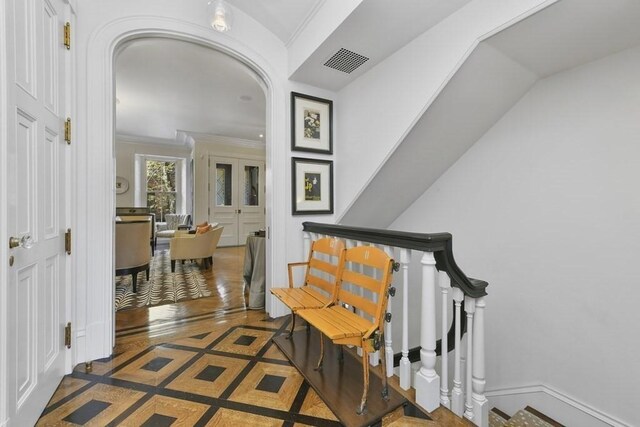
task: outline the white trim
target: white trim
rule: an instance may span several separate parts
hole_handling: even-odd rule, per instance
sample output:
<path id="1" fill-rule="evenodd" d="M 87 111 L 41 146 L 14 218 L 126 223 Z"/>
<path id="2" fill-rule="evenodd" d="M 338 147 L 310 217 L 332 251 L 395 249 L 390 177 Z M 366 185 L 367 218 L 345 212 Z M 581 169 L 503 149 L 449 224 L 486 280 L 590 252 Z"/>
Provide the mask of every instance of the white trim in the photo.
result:
<path id="1" fill-rule="evenodd" d="M 554 399 L 558 400 L 572 408 L 611 426 L 622 427 L 631 427 L 631 425 L 619 420 L 608 414 L 595 408 L 589 406 L 566 394 L 543 384 L 530 385 L 513 387 L 508 387 L 487 391 L 485 394 L 487 398 L 507 396 L 513 396 L 523 394 L 542 393 Z"/>
<path id="2" fill-rule="evenodd" d="M 187 166 L 188 156 L 170 156 L 140 153 L 134 153 L 134 202 L 135 206 L 147 206 L 147 161 L 173 162 L 176 166 L 175 182 L 176 188 L 176 214 L 188 214 L 187 195 L 188 191 L 187 184 L 188 180 L 187 173 Z"/>
<path id="3" fill-rule="evenodd" d="M 140 136 L 116 133 L 115 137 L 117 142 L 132 143 L 159 144 L 166 145 L 176 145 L 182 147 L 184 144 L 179 143 L 172 139 L 157 138 L 148 136 Z"/>
<path id="4" fill-rule="evenodd" d="M 89 38 L 86 50 L 86 92 L 81 100 L 86 102 L 82 112 L 86 117 L 79 118 L 78 134 L 85 143 L 77 145 L 78 153 L 75 166 L 77 188 L 76 207 L 78 260 L 75 273 L 78 298 L 75 304 L 79 309 L 78 327 L 86 327 L 86 339 L 83 348 L 78 350 L 78 362 L 109 356 L 112 352 L 114 315 L 112 306 L 113 288 L 113 212 L 115 199 L 112 184 L 115 178 L 113 153 L 114 143 L 114 54 L 119 44 L 135 38 L 159 36 L 179 39 L 208 46 L 234 57 L 259 74 L 267 87 L 267 140 L 278 143 L 267 144 L 266 153 L 267 172 L 266 177 L 266 224 L 275 235 L 286 233 L 286 192 L 275 190 L 286 187 L 286 150 L 280 142 L 288 140 L 285 125 L 280 118 L 286 117 L 286 99 L 283 84 L 285 80 L 260 53 L 239 41 L 198 24 L 173 18 L 148 16 L 132 16 L 120 18 L 98 27 Z M 266 280 L 267 296 L 276 266 L 285 265 L 286 248 L 269 238 L 267 243 Z M 92 284 L 91 292 L 85 287 L 89 280 Z M 267 311 L 272 307 L 268 296 Z"/>
<path id="5" fill-rule="evenodd" d="M 0 4 L 0 21 L 2 25 L 0 31 L 0 76 L 0 160 L 0 197 L 0 242 L 8 242 L 8 209 L 7 167 L 8 126 L 8 110 L 7 54 L 6 50 L 7 38 L 7 15 L 6 8 L 8 3 L 3 0 Z M 8 394 L 7 389 L 8 385 L 6 368 L 7 364 L 7 340 L 8 322 L 6 306 L 7 302 L 7 285 L 9 277 L 9 267 L 0 268 L 0 316 L 0 378 L 4 379 L 0 383 L 0 426 L 6 426 L 8 422 L 7 415 Z M 8 258 L 7 245 L 3 244 L 0 247 L 0 260 L 5 263 Z"/>
<path id="6" fill-rule="evenodd" d="M 261 150 L 265 150 L 266 146 L 265 142 L 238 138 L 219 135 L 186 131 L 178 130 L 178 132 L 182 132 L 192 137 L 195 143 L 203 143 L 221 145 L 225 145 L 233 147 L 239 147 L 252 148 Z"/>
<path id="7" fill-rule="evenodd" d="M 314 6 L 305 17 L 291 35 L 288 40 L 284 43 L 285 47 L 289 48 L 295 41 L 311 21 L 322 7 L 325 4 L 326 0 L 318 0 Z"/>

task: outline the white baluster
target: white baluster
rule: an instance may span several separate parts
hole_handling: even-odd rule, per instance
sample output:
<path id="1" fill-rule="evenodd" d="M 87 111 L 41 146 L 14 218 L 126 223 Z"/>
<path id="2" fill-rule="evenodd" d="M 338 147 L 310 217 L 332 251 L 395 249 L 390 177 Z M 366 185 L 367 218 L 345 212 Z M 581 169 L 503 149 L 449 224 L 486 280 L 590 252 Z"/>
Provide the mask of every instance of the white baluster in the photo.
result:
<path id="1" fill-rule="evenodd" d="M 405 390 L 408 390 L 411 386 L 411 364 L 408 355 L 409 350 L 408 337 L 408 327 L 409 275 L 408 273 L 410 260 L 411 250 L 402 248 L 400 252 L 400 260 L 403 278 L 402 281 L 402 299 L 403 297 L 402 306 L 402 350 L 401 348 L 402 355 L 399 366 L 400 380 L 400 387 Z"/>
<path id="2" fill-rule="evenodd" d="M 440 403 L 445 407 L 450 408 L 451 404 L 449 396 L 448 383 L 448 329 L 449 325 L 448 318 L 448 292 L 451 287 L 449 278 L 445 271 L 439 272 L 438 282 L 441 290 L 442 298 L 442 315 L 441 362 L 441 376 L 440 399 Z"/>
<path id="3" fill-rule="evenodd" d="M 393 366 L 394 356 L 392 346 L 392 321 L 385 324 L 384 338 L 385 342 L 385 348 L 384 346 L 385 355 L 386 371 L 387 377 L 393 376 Z M 394 254 L 393 248 L 385 245 L 383 248 L 385 253 L 389 256 L 393 258 Z M 387 311 L 390 315 L 392 312 L 392 307 L 391 296 L 389 296 L 387 304 Z"/>
<path id="4" fill-rule="evenodd" d="M 461 305 L 464 298 L 464 293 L 458 288 L 453 288 L 453 299 L 455 302 L 455 311 L 454 315 L 455 327 L 455 339 L 454 362 L 454 374 L 452 396 L 452 411 L 457 415 L 461 417 L 463 416 L 464 408 L 464 399 L 462 387 L 461 372 Z"/>
<path id="5" fill-rule="evenodd" d="M 311 243 L 311 233 L 305 231 L 304 233 L 303 231 L 303 247 L 304 253 L 302 259 L 307 259 L 310 251 Z"/>
<path id="6" fill-rule="evenodd" d="M 466 376 L 465 388 L 466 396 L 464 417 L 472 421 L 473 421 L 472 383 L 472 377 L 473 365 L 472 361 L 473 349 L 473 325 L 475 309 L 475 298 L 465 297 L 465 310 L 467 314 L 467 331 L 466 335 L 467 339 Z"/>
<path id="7" fill-rule="evenodd" d="M 472 381 L 473 385 L 473 391 L 472 395 L 473 403 L 473 407 L 474 423 L 480 427 L 488 427 L 488 401 L 484 394 L 486 381 L 485 376 L 484 322 L 485 299 L 482 297 L 475 300 L 475 309 L 473 335 L 473 377 Z"/>
<path id="8" fill-rule="evenodd" d="M 440 393 L 440 378 L 435 370 L 436 362 L 436 329 L 435 284 L 437 271 L 435 267 L 436 262 L 433 253 L 429 252 L 424 252 L 421 260 L 422 268 L 422 295 L 421 318 L 421 348 L 420 352 L 421 360 L 421 366 L 415 377 L 416 401 L 418 404 L 428 411 L 432 411 L 439 407 L 440 403 L 439 395 Z"/>

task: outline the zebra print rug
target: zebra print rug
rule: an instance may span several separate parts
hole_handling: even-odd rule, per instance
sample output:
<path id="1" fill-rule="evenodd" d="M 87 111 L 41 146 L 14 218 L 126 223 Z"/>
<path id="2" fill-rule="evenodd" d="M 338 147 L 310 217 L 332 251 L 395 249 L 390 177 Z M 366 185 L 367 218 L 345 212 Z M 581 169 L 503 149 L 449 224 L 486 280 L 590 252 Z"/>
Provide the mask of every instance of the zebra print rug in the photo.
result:
<path id="1" fill-rule="evenodd" d="M 148 307 L 211 296 L 212 292 L 207 287 L 206 281 L 197 263 L 188 261 L 184 264 L 176 262 L 175 273 L 171 273 L 169 249 L 158 251 L 152 259 L 149 281 L 147 281 L 145 272 L 138 273 L 137 294 L 132 293 L 132 276 L 130 275 L 116 277 L 115 305 L 116 311 L 144 307 Z"/>

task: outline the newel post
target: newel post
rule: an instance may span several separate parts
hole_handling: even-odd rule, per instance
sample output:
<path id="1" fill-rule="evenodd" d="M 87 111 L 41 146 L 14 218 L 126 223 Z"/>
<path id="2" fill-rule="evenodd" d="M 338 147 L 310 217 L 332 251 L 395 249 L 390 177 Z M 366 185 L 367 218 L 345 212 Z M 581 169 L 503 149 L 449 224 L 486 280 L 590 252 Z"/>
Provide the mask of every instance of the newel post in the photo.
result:
<path id="1" fill-rule="evenodd" d="M 422 268 L 421 326 L 421 348 L 420 352 L 421 366 L 415 377 L 416 402 L 428 411 L 432 411 L 440 406 L 440 378 L 435 370 L 436 364 L 436 279 L 437 273 L 434 255 L 430 252 L 424 252 L 421 260 Z"/>

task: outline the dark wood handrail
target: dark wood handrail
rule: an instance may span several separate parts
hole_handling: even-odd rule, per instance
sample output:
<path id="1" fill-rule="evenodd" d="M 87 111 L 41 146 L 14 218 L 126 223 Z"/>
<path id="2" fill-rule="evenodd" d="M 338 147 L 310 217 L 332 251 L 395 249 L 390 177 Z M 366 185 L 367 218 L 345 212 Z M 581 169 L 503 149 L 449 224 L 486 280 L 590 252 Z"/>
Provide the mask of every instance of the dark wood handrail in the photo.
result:
<path id="1" fill-rule="evenodd" d="M 425 252 L 433 252 L 436 263 L 436 268 L 447 273 L 451 281 L 451 286 L 461 289 L 464 294 L 473 298 L 478 298 L 487 295 L 486 288 L 489 284 L 484 281 L 467 277 L 457 265 L 453 256 L 452 243 L 452 235 L 448 233 L 418 233 L 358 227 L 310 222 L 303 222 L 303 231 L 316 233 L 349 239 L 402 248 L 419 250 Z"/>

